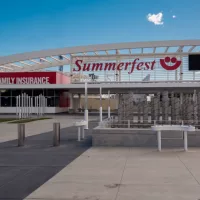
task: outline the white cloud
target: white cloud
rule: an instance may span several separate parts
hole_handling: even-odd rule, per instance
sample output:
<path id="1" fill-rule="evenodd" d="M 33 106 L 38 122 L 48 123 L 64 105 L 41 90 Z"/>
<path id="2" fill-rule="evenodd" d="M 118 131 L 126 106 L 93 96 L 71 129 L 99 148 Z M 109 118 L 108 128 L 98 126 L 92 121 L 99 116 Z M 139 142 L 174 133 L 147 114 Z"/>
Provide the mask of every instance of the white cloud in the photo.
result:
<path id="1" fill-rule="evenodd" d="M 163 19 L 163 13 L 161 12 L 157 14 L 153 14 L 149 13 L 147 16 L 147 20 L 150 22 L 154 23 L 156 25 L 163 25 L 164 24 Z"/>
<path id="2" fill-rule="evenodd" d="M 177 17 L 174 15 L 171 17 L 175 19 Z"/>

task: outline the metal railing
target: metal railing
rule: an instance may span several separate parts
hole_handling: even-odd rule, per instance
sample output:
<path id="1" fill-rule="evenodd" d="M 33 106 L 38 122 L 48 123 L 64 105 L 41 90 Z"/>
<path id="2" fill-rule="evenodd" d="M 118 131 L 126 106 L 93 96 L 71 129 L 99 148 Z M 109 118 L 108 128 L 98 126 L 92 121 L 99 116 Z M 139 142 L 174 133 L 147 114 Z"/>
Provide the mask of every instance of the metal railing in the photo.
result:
<path id="1" fill-rule="evenodd" d="M 102 121 L 100 125 L 98 125 L 102 128 L 151 128 L 151 126 L 156 125 L 172 125 L 170 126 L 177 125 L 189 125 L 197 127 L 195 128 L 200 128 L 200 123 L 196 123 L 192 120 L 170 120 L 166 121 L 162 120 L 149 120 L 139 121 L 135 122 L 134 120 L 122 120 L 116 119 L 112 117 L 112 118 Z"/>
<path id="2" fill-rule="evenodd" d="M 200 80 L 165 80 L 155 81 L 151 80 L 153 81 L 119 81 L 121 82 L 115 81 L 104 81 L 92 82 L 88 82 L 88 84 L 128 84 L 132 83 L 137 84 L 154 83 L 195 83 L 199 84 L 200 82 Z M 72 82 L 72 84 L 84 84 L 84 82 Z"/>

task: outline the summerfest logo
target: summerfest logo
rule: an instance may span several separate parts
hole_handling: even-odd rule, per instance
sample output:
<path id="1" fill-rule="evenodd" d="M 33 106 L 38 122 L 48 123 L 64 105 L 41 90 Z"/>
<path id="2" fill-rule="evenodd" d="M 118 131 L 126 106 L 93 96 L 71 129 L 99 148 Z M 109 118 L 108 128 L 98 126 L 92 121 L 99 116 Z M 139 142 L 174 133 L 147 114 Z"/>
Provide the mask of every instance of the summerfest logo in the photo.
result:
<path id="1" fill-rule="evenodd" d="M 136 69 L 137 71 L 144 70 L 153 70 L 155 69 L 156 61 L 148 62 L 141 61 L 139 60 L 141 59 L 137 58 L 132 61 L 134 62 L 123 62 L 117 63 L 113 62 L 97 63 L 83 63 L 83 60 L 76 60 L 75 65 L 75 66 L 73 69 L 74 72 L 83 71 L 118 71 L 125 70 L 125 71 L 129 70 L 128 73 L 129 74 L 133 73 Z M 160 65 L 166 70 L 175 70 L 181 65 L 181 61 L 177 60 L 177 58 L 175 57 L 169 58 L 171 57 L 165 57 L 164 59 L 160 59 Z"/>

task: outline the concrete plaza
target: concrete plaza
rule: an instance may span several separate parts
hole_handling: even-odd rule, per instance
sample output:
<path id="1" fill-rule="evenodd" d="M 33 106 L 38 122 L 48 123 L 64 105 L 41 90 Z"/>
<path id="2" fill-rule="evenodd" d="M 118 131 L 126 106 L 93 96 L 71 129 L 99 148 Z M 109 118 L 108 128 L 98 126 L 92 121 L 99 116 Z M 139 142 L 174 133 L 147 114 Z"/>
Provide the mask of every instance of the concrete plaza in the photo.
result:
<path id="1" fill-rule="evenodd" d="M 187 153 L 180 150 L 172 150 L 174 149 L 163 150 L 160 154 L 156 149 L 134 148 L 107 148 L 102 147 L 98 148 L 91 148 L 85 152 L 38 189 L 26 198 L 26 200 L 38 199 L 43 200 L 124 200 L 196 200 L 200 199 L 200 149 L 190 149 Z"/>
<path id="2" fill-rule="evenodd" d="M 86 140 L 81 143 L 77 142 L 77 129 L 72 126 L 74 121 L 82 119 L 82 116 L 58 116 L 53 119 L 31 122 L 26 125 L 26 145 L 23 147 L 17 147 L 17 124 L 0 124 L 0 199 L 5 200 L 5 199 L 20 200 L 24 199 L 29 200 L 192 200 L 200 200 L 200 149 L 190 148 L 188 152 L 185 152 L 180 149 L 165 149 L 160 153 L 154 148 L 137 148 L 103 147 L 91 147 L 91 139 L 92 129 L 97 125 L 97 121 L 90 122 L 89 126 L 91 129 L 86 132 Z M 58 147 L 52 147 L 52 134 L 53 122 L 61 122 L 61 145 Z M 99 118 L 92 116 L 89 120 L 96 120 Z"/>

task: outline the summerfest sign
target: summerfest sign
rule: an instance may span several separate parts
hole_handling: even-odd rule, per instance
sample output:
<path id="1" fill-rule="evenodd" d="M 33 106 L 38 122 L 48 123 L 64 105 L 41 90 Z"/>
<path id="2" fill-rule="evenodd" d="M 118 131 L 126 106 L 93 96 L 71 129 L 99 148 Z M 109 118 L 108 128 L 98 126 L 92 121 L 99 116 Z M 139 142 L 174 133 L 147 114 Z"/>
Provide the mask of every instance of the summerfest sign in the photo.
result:
<path id="1" fill-rule="evenodd" d="M 121 62 L 117 63 L 115 62 L 95 63 L 84 63 L 83 60 L 76 60 L 75 62 L 75 66 L 73 69 L 74 72 L 83 71 L 119 71 L 123 70 L 125 71 L 129 70 L 128 73 L 129 74 L 133 73 L 136 69 L 137 71 L 144 70 L 154 70 L 155 68 L 156 60 L 150 62 L 142 61 L 138 58 L 137 58 L 132 61 L 134 62 Z M 164 59 L 160 59 L 159 62 L 163 69 L 168 70 L 175 70 L 181 65 L 181 61 L 177 60 L 177 58 L 175 57 L 165 57 Z"/>

